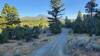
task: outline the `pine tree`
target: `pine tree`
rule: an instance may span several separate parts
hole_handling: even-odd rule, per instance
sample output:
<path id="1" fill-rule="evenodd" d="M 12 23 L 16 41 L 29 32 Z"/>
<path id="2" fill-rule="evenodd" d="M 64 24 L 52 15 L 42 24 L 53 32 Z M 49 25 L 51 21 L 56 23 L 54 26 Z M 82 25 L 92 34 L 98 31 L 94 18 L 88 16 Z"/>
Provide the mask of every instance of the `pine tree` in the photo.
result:
<path id="1" fill-rule="evenodd" d="M 6 2 L 1 13 L 2 16 L 5 17 L 6 17 L 7 14 L 10 13 L 11 8 L 9 4 L 7 3 Z"/>
<path id="2" fill-rule="evenodd" d="M 93 12 L 96 12 L 97 9 L 94 7 L 97 7 L 96 0 L 92 0 L 88 2 L 85 7 L 86 9 L 86 11 L 88 14 L 89 12 L 92 20 Z"/>
<path id="3" fill-rule="evenodd" d="M 59 19 L 61 18 L 62 14 L 61 12 L 64 10 L 63 5 L 61 1 L 62 0 L 51 0 L 50 3 L 51 1 L 51 6 L 52 10 L 47 12 L 49 13 L 47 14 L 49 14 L 53 17 L 48 17 L 49 21 L 49 26 L 52 33 L 56 34 L 61 32 L 61 28 Z"/>
<path id="4" fill-rule="evenodd" d="M 96 20 L 96 35 L 100 35 L 100 11 L 98 11 L 95 16 Z"/>
<path id="5" fill-rule="evenodd" d="M 69 17 L 66 16 L 65 21 L 65 27 L 70 28 L 71 28 L 71 20 L 67 18 Z"/>
<path id="6" fill-rule="evenodd" d="M 2 17 L 4 18 L 6 22 L 4 22 L 8 25 L 17 24 L 21 23 L 20 22 L 17 10 L 14 6 L 11 6 L 7 3 L 6 2 L 1 13 Z"/>
<path id="7" fill-rule="evenodd" d="M 91 15 L 90 16 L 89 22 L 91 31 L 90 35 L 95 34 L 95 18 L 93 18 L 93 12 L 96 12 L 97 11 L 96 6 L 97 8 L 96 0 L 91 0 L 86 4 L 85 9 L 86 7 L 86 12 Z"/>
<path id="8" fill-rule="evenodd" d="M 83 17 L 81 12 L 79 10 L 77 18 L 74 23 L 73 29 L 75 33 L 82 33 L 82 30 L 83 26 L 82 28 L 83 24 Z"/>
<path id="9" fill-rule="evenodd" d="M 83 23 L 83 28 L 84 26 L 83 30 L 85 34 L 86 33 L 90 34 L 91 30 L 91 26 L 90 19 L 90 15 L 84 14 L 83 17 L 84 18 Z"/>

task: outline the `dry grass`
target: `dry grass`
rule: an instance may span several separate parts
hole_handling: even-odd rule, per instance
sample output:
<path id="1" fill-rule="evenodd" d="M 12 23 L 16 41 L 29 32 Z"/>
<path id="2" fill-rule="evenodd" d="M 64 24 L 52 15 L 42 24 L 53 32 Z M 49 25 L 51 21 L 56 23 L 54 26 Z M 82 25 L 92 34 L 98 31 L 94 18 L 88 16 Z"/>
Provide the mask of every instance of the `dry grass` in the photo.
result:
<path id="1" fill-rule="evenodd" d="M 48 36 L 48 37 L 44 34 L 40 35 L 40 38 L 38 39 L 34 39 L 33 42 L 21 42 L 21 45 L 19 45 L 17 41 L 14 43 L 9 43 L 1 44 L 0 47 L 0 56 L 2 56 L 6 54 L 7 55 L 11 54 L 10 55 L 10 56 L 19 55 L 24 56 L 28 56 L 29 53 L 31 53 L 31 51 L 35 51 L 36 50 L 45 44 L 49 42 L 54 38 L 56 37 L 54 36 Z"/>
<path id="2" fill-rule="evenodd" d="M 86 34 L 73 34 L 69 36 L 71 38 L 69 40 L 71 41 L 67 42 L 66 47 L 66 52 L 64 52 L 70 56 L 100 56 L 100 51 L 93 50 L 89 50 L 83 47 L 79 47 L 76 45 L 80 42 L 77 40 L 82 39 L 87 41 L 87 42 L 85 46 L 85 47 L 89 44 L 93 42 L 98 45 L 100 45 L 100 39 L 96 39 L 96 36 L 95 38 L 91 40 L 92 41 L 88 43 L 88 41 L 92 38 L 94 37 L 91 37 Z"/>

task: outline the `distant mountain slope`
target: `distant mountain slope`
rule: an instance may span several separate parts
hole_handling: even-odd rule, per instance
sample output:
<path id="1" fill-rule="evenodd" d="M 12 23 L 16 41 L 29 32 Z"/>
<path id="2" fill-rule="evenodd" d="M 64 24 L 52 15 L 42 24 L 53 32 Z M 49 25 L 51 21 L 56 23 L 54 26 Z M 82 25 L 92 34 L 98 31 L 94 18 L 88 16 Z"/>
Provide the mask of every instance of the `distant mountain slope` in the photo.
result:
<path id="1" fill-rule="evenodd" d="M 42 25 L 44 27 L 48 27 L 48 23 L 47 19 L 48 21 L 47 17 L 43 16 L 38 16 L 34 17 L 21 17 L 21 21 L 22 21 L 21 25 L 24 26 L 22 25 L 27 25 L 31 27 L 36 26 Z"/>
<path id="2" fill-rule="evenodd" d="M 42 15 L 39 15 L 35 17 L 26 16 L 24 17 L 20 17 L 21 20 L 37 20 L 42 18 L 43 19 L 48 20 L 46 16 Z"/>

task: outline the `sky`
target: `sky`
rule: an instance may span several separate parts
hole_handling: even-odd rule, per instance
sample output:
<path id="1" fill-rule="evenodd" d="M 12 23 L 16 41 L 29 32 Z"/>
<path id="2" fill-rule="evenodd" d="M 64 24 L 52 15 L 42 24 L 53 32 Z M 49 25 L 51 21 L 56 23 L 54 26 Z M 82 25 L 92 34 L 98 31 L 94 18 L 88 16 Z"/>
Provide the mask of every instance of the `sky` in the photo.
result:
<path id="1" fill-rule="evenodd" d="M 3 0 L 0 0 L 0 12 L 2 10 L 2 6 L 3 7 L 5 2 L 6 2 L 11 5 L 16 7 L 18 11 L 20 16 L 22 17 L 27 16 L 32 16 L 30 17 L 41 15 L 49 16 L 47 11 L 51 9 L 50 6 L 50 0 L 5 0 L 7 1 Z M 62 0 L 64 4 L 65 10 L 63 13 L 64 13 L 64 16 L 67 16 L 72 19 L 76 17 L 79 10 L 83 13 L 85 13 L 85 8 L 84 7 L 87 2 L 91 0 Z M 96 0 L 97 4 L 99 4 L 100 6 L 100 0 Z M 100 7 L 99 5 L 98 7 Z"/>

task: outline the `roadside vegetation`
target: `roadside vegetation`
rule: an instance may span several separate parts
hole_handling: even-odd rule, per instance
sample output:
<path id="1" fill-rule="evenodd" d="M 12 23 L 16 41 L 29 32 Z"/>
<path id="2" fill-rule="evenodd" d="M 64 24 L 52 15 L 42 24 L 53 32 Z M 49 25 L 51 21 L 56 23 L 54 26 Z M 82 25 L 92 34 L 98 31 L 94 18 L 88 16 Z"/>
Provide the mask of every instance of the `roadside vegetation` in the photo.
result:
<path id="1" fill-rule="evenodd" d="M 43 29 L 46 29 L 48 26 L 48 21 L 46 19 L 48 18 L 44 17 L 46 18 L 42 17 L 42 16 L 37 19 L 31 18 L 33 19 L 27 18 L 28 19 L 21 18 L 19 17 L 19 13 L 18 13 L 16 8 L 15 7 L 10 5 L 7 3 L 6 2 L 2 10 L 0 18 L 0 43 L 5 43 L 6 41 L 6 43 L 10 41 L 8 40 L 19 40 L 32 41 L 32 39 L 38 39 L 41 32 L 44 32 L 42 30 L 46 31 Z"/>
<path id="2" fill-rule="evenodd" d="M 99 18 L 100 20 L 100 8 L 96 7 L 99 5 L 97 4 L 96 4 L 94 0 L 92 0 L 88 2 L 85 7 L 86 14 L 82 14 L 80 10 L 78 13 L 77 18 L 73 21 L 71 23 L 71 20 L 67 18 L 66 17 L 65 23 L 67 28 L 70 28 L 68 27 L 72 28 L 73 32 L 76 33 L 82 34 L 85 33 L 91 35 L 89 36 L 95 35 L 96 36 L 100 35 L 99 33 L 100 29 L 99 30 L 100 25 L 99 27 L 100 23 L 99 25 L 100 21 Z"/>
<path id="3" fill-rule="evenodd" d="M 71 35 L 69 35 L 69 39 L 67 43 L 66 44 L 66 49 L 65 53 L 69 55 L 70 56 L 100 56 L 100 40 L 99 42 L 100 38 L 100 27 L 99 29 L 100 25 L 100 8 L 98 8 L 98 4 L 96 4 L 96 1 L 92 0 L 90 0 L 90 1 L 86 3 L 85 9 L 86 13 L 84 14 L 82 14 L 80 10 L 78 13 L 77 18 L 73 21 L 69 20 L 71 19 L 66 18 L 65 21 L 65 25 L 66 23 L 65 27 L 70 28 L 73 30 L 69 32 L 71 32 Z"/>
<path id="4" fill-rule="evenodd" d="M 71 56 L 80 56 L 84 55 L 91 56 L 100 56 L 100 40 L 99 42 L 100 38 L 100 9 L 96 3 L 96 1 L 95 0 L 91 0 L 88 2 L 86 4 L 84 8 L 85 12 L 85 14 L 84 14 L 80 11 L 79 11 L 76 19 L 74 20 L 72 20 L 66 16 L 66 17 L 62 19 L 63 13 L 64 9 L 65 11 L 64 5 L 62 1 L 63 0 L 51 0 L 50 3 L 51 8 L 48 12 L 47 10 L 49 16 L 38 16 L 37 18 L 35 17 L 32 18 L 28 17 L 20 17 L 19 12 L 18 12 L 16 7 L 13 6 L 8 4 L 9 3 L 5 3 L 3 8 L 1 12 L 0 13 L 0 44 L 10 43 L 14 43 L 10 40 L 15 40 L 16 42 L 19 41 L 28 42 L 26 43 L 36 40 L 40 40 L 41 38 L 39 37 L 43 34 L 47 34 L 46 35 L 45 37 L 43 36 L 42 38 L 48 37 L 52 36 L 56 36 L 56 34 L 58 34 L 62 32 L 62 28 L 66 28 L 66 29 L 68 28 L 72 30 L 69 33 L 68 37 L 71 37 L 68 40 L 68 41 L 65 48 L 66 48 L 66 49 L 65 53 Z M 51 39 L 43 39 L 42 41 L 46 42 L 51 41 Z M 89 55 L 91 54 L 89 52 L 93 53 L 93 55 Z M 17 43 L 20 45 L 23 43 Z M 42 43 L 41 41 L 38 43 Z M 33 44 L 35 43 L 31 44 L 31 45 L 35 45 Z M 84 35 L 85 33 L 85 37 Z M 17 54 L 16 56 L 18 56 Z"/>

